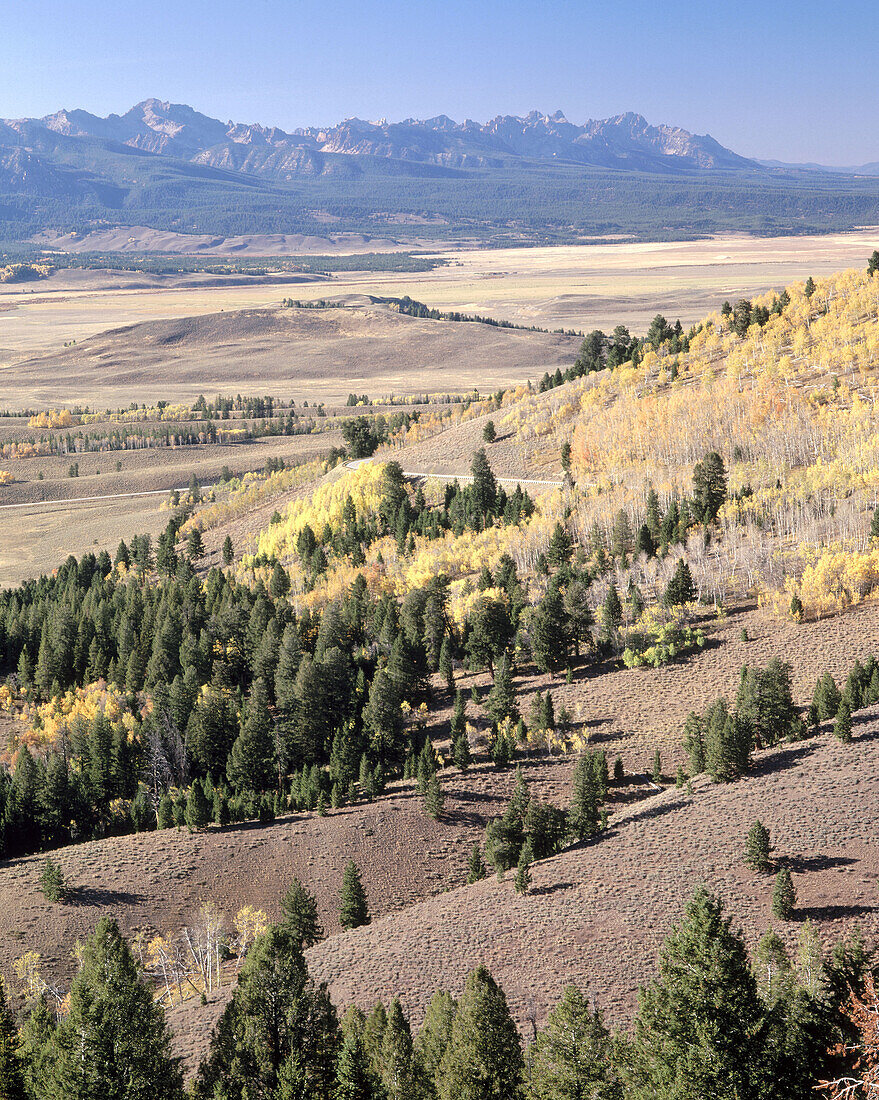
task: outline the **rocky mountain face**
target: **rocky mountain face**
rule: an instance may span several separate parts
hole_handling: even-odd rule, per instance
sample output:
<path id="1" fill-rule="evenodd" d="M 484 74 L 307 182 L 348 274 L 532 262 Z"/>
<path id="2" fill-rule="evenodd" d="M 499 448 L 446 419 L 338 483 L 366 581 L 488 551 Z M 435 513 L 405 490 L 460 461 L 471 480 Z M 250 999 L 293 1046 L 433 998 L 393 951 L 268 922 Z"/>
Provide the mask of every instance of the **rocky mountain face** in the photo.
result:
<path id="1" fill-rule="evenodd" d="M 81 110 L 62 110 L 41 119 L 6 120 L 0 124 L 0 148 L 18 145 L 28 149 L 41 130 L 68 139 L 94 139 L 209 167 L 278 180 L 355 173 L 360 158 L 380 159 L 452 169 L 491 169 L 522 159 L 645 171 L 746 169 L 760 171 L 759 165 L 726 149 L 709 136 L 697 136 L 677 127 L 651 125 L 640 115 L 631 113 L 578 125 L 569 122 L 560 111 L 550 117 L 535 111 L 524 117 L 500 116 L 483 125 L 469 120 L 459 124 L 446 116 L 393 123 L 348 119 L 330 128 L 311 127 L 288 133 L 278 128 L 219 121 L 186 106 L 149 98 L 123 114 L 100 118 Z"/>

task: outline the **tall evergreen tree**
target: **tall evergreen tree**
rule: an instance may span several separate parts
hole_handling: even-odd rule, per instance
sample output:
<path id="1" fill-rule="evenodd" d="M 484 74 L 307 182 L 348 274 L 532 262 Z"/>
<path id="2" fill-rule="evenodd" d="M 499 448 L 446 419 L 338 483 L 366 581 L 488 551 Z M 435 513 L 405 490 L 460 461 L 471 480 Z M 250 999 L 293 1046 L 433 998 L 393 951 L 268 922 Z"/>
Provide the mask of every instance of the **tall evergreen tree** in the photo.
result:
<path id="1" fill-rule="evenodd" d="M 701 886 L 687 904 L 685 915 L 666 940 L 660 955 L 659 974 L 641 993 L 632 1046 L 625 1074 L 626 1100 L 679 1100 L 711 1097 L 715 1100 L 756 1100 L 764 1096 L 763 1075 L 766 1057 L 761 1040 L 762 1007 L 744 944 L 734 932 L 719 900 Z"/>
<path id="2" fill-rule="evenodd" d="M 468 868 L 467 883 L 468 885 L 472 884 L 483 879 L 487 876 L 487 871 L 483 860 L 479 843 L 475 842 L 468 859 L 467 870 Z"/>
<path id="3" fill-rule="evenodd" d="M 373 746 L 381 762 L 394 762 L 399 756 L 402 748 L 401 739 L 403 728 L 402 713 L 400 709 L 401 697 L 396 683 L 384 669 L 378 669 L 370 686 L 368 702 L 364 710 L 364 723 L 372 738 Z"/>
<path id="4" fill-rule="evenodd" d="M 538 1033 L 528 1052 L 528 1075 L 527 1092 L 528 1100 L 623 1100 L 623 1090 L 614 1064 L 615 1060 L 611 1037 L 599 1011 L 591 1009 L 581 992 L 572 984 L 564 989 L 561 1000 L 549 1014 L 545 1027 Z"/>
<path id="5" fill-rule="evenodd" d="M 228 778 L 237 791 L 263 792 L 276 785 L 277 775 L 275 761 L 275 746 L 272 723 L 268 708 L 268 695 L 264 682 L 259 680 L 254 685 L 247 703 L 245 716 L 241 731 L 233 744 L 227 768 Z"/>
<path id="6" fill-rule="evenodd" d="M 7 1003 L 4 984 L 0 979 L 0 1100 L 26 1100 L 25 1081 L 19 1039 L 13 1015 Z"/>
<path id="7" fill-rule="evenodd" d="M 185 821 L 190 830 L 200 830 L 206 827 L 212 819 L 212 807 L 205 795 L 201 781 L 196 777 L 191 785 L 187 799 L 185 814 Z"/>
<path id="8" fill-rule="evenodd" d="M 727 478 L 725 466 L 722 457 L 715 451 L 711 451 L 694 467 L 693 478 L 694 501 L 699 518 L 707 524 L 715 520 L 727 494 Z"/>
<path id="9" fill-rule="evenodd" d="M 604 642 L 611 642 L 615 637 L 617 631 L 623 620 L 623 608 L 616 585 L 611 581 L 602 606 L 601 625 L 601 637 Z"/>
<path id="10" fill-rule="evenodd" d="M 761 872 L 769 871 L 770 865 L 770 832 L 758 819 L 748 832 L 745 844 L 744 859 L 745 864 L 752 869 Z"/>
<path id="11" fill-rule="evenodd" d="M 599 827 L 599 799 L 592 760 L 588 754 L 583 754 L 578 760 L 574 770 L 572 799 L 569 811 L 569 820 L 572 828 L 580 840 L 586 840 L 597 834 Z"/>
<path id="12" fill-rule="evenodd" d="M 530 633 L 531 646 L 535 664 L 540 671 L 548 672 L 558 668 L 566 663 L 570 640 L 567 614 L 561 593 L 555 583 L 551 583 L 546 593 L 534 612 Z"/>
<path id="13" fill-rule="evenodd" d="M 493 685 L 485 701 L 485 708 L 495 724 L 499 724 L 506 718 L 511 718 L 515 720 L 518 716 L 516 710 L 514 689 L 509 657 L 506 653 L 502 653 L 496 666 Z"/>
<path id="14" fill-rule="evenodd" d="M 139 976 L 134 959 L 114 920 L 104 917 L 86 945 L 80 970 L 71 984 L 69 1010 L 53 1034 L 46 1056 L 42 1096 L 51 1100 L 183 1100 L 183 1083 L 179 1060 L 170 1055 L 170 1037 L 163 1011 Z"/>
<path id="15" fill-rule="evenodd" d="M 442 1058 L 449 1044 L 457 1006 L 456 1002 L 449 992 L 437 991 L 433 995 L 429 1004 L 420 1030 L 413 1043 L 415 1056 L 421 1071 L 421 1082 L 423 1091 L 428 1100 L 434 1100 L 437 1094 L 437 1077 Z"/>
<path id="16" fill-rule="evenodd" d="M 472 484 L 471 488 L 475 505 L 477 509 L 482 516 L 492 515 L 497 502 L 497 483 L 488 461 L 484 446 L 474 452 L 471 467 Z"/>
<path id="17" fill-rule="evenodd" d="M 361 1036 L 356 1029 L 350 1029 L 345 1032 L 338 1058 L 334 1090 L 332 1094 L 332 1100 L 384 1100 L 382 1087 L 372 1071 L 363 1044 Z"/>
<path id="18" fill-rule="evenodd" d="M 262 1100 L 312 1097 L 316 1100 L 332 1100 L 339 1035 L 336 1015 L 324 986 L 315 987 L 308 976 L 298 940 L 286 928 L 270 927 L 253 945 L 242 968 L 235 991 L 214 1032 L 208 1056 L 202 1064 L 192 1090 L 195 1100 Z"/>
<path id="19" fill-rule="evenodd" d="M 519 1035 L 510 1015 L 505 996 L 484 966 L 480 966 L 468 976 L 455 1016 L 450 1037 L 437 1074 L 439 1100 L 518 1100 L 522 1095 L 524 1063 Z"/>
<path id="20" fill-rule="evenodd" d="M 350 860 L 344 869 L 340 894 L 340 908 L 339 917 L 342 927 L 347 930 L 362 926 L 370 923 L 367 900 L 358 869 L 354 861 Z"/>
<path id="21" fill-rule="evenodd" d="M 389 1008 L 381 1046 L 382 1081 L 387 1100 L 416 1100 L 419 1093 L 419 1074 L 413 1051 L 413 1043 L 408 1021 L 404 1015 L 398 999 L 394 997 Z"/>
<path id="22" fill-rule="evenodd" d="M 792 918 L 796 904 L 796 892 L 789 868 L 783 867 L 777 873 L 774 884 L 772 898 L 772 914 L 780 920 L 788 921 Z"/>
<path id="23" fill-rule="evenodd" d="M 693 601 L 696 595 L 696 591 L 691 572 L 687 561 L 683 557 L 678 560 L 675 571 L 665 590 L 663 601 L 667 607 L 676 607 Z"/>
<path id="24" fill-rule="evenodd" d="M 836 715 L 833 728 L 834 734 L 841 743 L 847 744 L 852 741 L 852 732 L 851 709 L 848 699 L 844 695 L 841 699 Z"/>
<path id="25" fill-rule="evenodd" d="M 324 937 L 324 931 L 319 921 L 316 898 L 308 892 L 300 881 L 295 876 L 281 901 L 282 920 L 281 925 L 299 945 L 301 949 L 312 947 Z"/>

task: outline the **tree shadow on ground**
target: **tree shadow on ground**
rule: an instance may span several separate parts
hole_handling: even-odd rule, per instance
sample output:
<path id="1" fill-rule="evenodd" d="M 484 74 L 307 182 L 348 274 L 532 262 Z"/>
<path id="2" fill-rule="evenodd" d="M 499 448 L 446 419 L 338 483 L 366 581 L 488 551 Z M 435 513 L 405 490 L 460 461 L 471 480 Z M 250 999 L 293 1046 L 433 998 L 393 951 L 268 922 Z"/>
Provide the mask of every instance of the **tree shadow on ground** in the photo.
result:
<path id="1" fill-rule="evenodd" d="M 132 891 L 120 891 L 98 886 L 79 886 L 68 888 L 66 903 L 74 907 L 91 906 L 103 907 L 113 905 L 135 905 L 146 900 L 145 895 Z"/>
<path id="2" fill-rule="evenodd" d="M 651 820 L 674 812 L 687 806 L 690 800 L 678 800 L 666 802 L 656 805 L 650 806 L 636 813 L 626 817 L 624 821 L 620 822 L 621 825 L 628 825 L 638 821 Z"/>
<path id="3" fill-rule="evenodd" d="M 803 907 L 797 907 L 794 916 L 794 920 L 799 921 L 813 920 L 818 921 L 828 921 L 868 915 L 876 912 L 877 906 L 858 904 L 843 905 L 834 905 Z"/>
<path id="4" fill-rule="evenodd" d="M 530 894 L 543 896 L 570 889 L 574 886 L 572 882 L 560 882 L 543 886 L 531 887 L 529 891 Z"/>
<path id="5" fill-rule="evenodd" d="M 830 856 L 819 854 L 811 856 L 794 855 L 778 857 L 776 861 L 779 867 L 783 866 L 795 873 L 803 873 L 816 872 L 855 864 L 859 860 L 848 857 Z"/>

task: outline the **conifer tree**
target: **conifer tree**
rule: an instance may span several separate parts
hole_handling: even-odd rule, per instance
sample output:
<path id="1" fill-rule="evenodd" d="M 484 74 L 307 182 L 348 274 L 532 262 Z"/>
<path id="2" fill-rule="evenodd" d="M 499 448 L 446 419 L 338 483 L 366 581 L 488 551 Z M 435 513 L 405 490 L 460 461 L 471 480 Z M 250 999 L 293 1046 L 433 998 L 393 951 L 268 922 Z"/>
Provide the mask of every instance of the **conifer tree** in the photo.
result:
<path id="1" fill-rule="evenodd" d="M 685 722 L 684 729 L 684 748 L 688 755 L 691 775 L 701 774 L 705 769 L 705 750 L 702 719 L 694 712 L 690 712 Z"/>
<path id="2" fill-rule="evenodd" d="M 437 761 L 436 752 L 430 737 L 426 737 L 422 750 L 418 757 L 417 770 L 418 789 L 421 794 L 425 794 L 429 780 L 436 775 L 437 767 Z"/>
<path id="3" fill-rule="evenodd" d="M 446 684 L 450 692 L 454 689 L 454 680 L 452 646 L 449 636 L 444 636 L 441 644 L 438 665 L 438 670 L 441 678 Z"/>
<path id="4" fill-rule="evenodd" d="M 173 801 L 169 792 L 165 791 L 161 796 L 157 810 L 157 827 L 159 830 L 170 828 L 174 825 L 173 812 Z"/>
<path id="5" fill-rule="evenodd" d="M 773 916 L 786 921 L 792 918 L 796 904 L 796 892 L 789 869 L 783 866 L 777 873 L 774 884 L 772 898 L 772 910 Z"/>
<path id="6" fill-rule="evenodd" d="M 414 1100 L 418 1095 L 420 1085 L 418 1070 L 414 1057 L 412 1037 L 408 1021 L 404 1015 L 398 999 L 394 998 L 389 1007 L 381 1047 L 382 1082 L 387 1100 Z"/>
<path id="7" fill-rule="evenodd" d="M 222 551 L 223 564 L 227 566 L 231 565 L 234 560 L 234 550 L 232 541 L 230 535 L 227 534 L 224 540 Z"/>
<path id="8" fill-rule="evenodd" d="M 598 1010 L 593 1011 L 578 988 L 570 984 L 564 990 L 560 1001 L 549 1013 L 545 1027 L 540 1031 L 529 1049 L 527 1100 L 623 1100 L 622 1086 L 616 1070 L 612 1039 Z"/>
<path id="9" fill-rule="evenodd" d="M 421 1085 L 427 1100 L 435 1100 L 437 1093 L 437 1076 L 439 1067 L 450 1040 L 457 1007 L 455 999 L 447 992 L 441 990 L 434 993 L 429 1004 L 420 1030 L 413 1043 L 416 1060 L 421 1070 Z"/>
<path id="10" fill-rule="evenodd" d="M 69 1010 L 53 1034 L 46 1056 L 43 1095 L 56 1100 L 97 1100 L 113 1096 L 124 1100 L 183 1100 L 183 1081 L 178 1059 L 170 1055 L 170 1036 L 162 1009 L 139 976 L 135 961 L 114 920 L 104 917 L 86 945 L 80 969 L 71 985 Z"/>
<path id="11" fill-rule="evenodd" d="M 472 760 L 468 736 L 465 730 L 455 740 L 453 744 L 453 758 L 455 765 L 463 771 L 468 769 Z"/>
<path id="12" fill-rule="evenodd" d="M 7 1002 L 4 984 L 0 979 L 0 1099 L 5 1100 L 26 1100 L 25 1083 L 19 1038 L 16 1030 L 14 1018 Z"/>
<path id="13" fill-rule="evenodd" d="M 852 739 L 851 707 L 847 698 L 843 696 L 839 704 L 834 723 L 834 734 L 838 740 L 845 744 L 851 743 Z"/>
<path id="14" fill-rule="evenodd" d="M 746 866 L 758 872 L 767 872 L 770 867 L 770 832 L 758 819 L 749 831 L 745 842 L 744 859 Z"/>
<path id="15" fill-rule="evenodd" d="M 552 730 L 556 728 L 556 722 L 554 705 L 554 701 L 551 693 L 548 689 L 540 701 L 540 728 L 545 729 Z"/>
<path id="16" fill-rule="evenodd" d="M 438 1100 L 517 1100 L 521 1097 L 524 1063 L 519 1035 L 510 1015 L 505 996 L 484 966 L 480 966 L 467 978 L 452 1026 L 451 1034 L 437 1074 Z"/>
<path id="17" fill-rule="evenodd" d="M 475 842 L 468 859 L 467 870 L 468 868 L 467 884 L 470 885 L 487 877 L 487 870 L 483 861 L 479 843 Z"/>
<path id="18" fill-rule="evenodd" d="M 630 1057 L 625 1068 L 626 1100 L 669 1100 L 679 1097 L 717 1097 L 756 1100 L 766 1059 L 759 1034 L 763 1011 L 743 941 L 734 932 L 719 900 L 700 887 L 686 906 L 685 917 L 665 940 L 660 957 L 659 974 L 641 993 Z"/>
<path id="19" fill-rule="evenodd" d="M 357 1030 L 351 1029 L 345 1032 L 338 1058 L 334 1089 L 332 1095 L 333 1100 L 383 1100 L 383 1090 L 371 1069 L 363 1045 L 362 1039 Z"/>
<path id="20" fill-rule="evenodd" d="M 726 701 L 720 697 L 709 709 L 705 717 L 704 730 L 705 759 L 706 767 L 714 782 L 729 782 L 741 776 L 749 765 L 752 742 L 751 727 L 729 711 Z"/>
<path id="21" fill-rule="evenodd" d="M 721 506 L 726 498 L 727 488 L 727 478 L 725 466 L 722 457 L 715 451 L 711 451 L 694 467 L 693 478 L 694 501 L 698 518 L 707 524 L 715 521 Z"/>
<path id="22" fill-rule="evenodd" d="M 60 867 L 51 858 L 47 857 L 40 875 L 40 886 L 44 896 L 49 902 L 58 903 L 65 901 L 68 893 L 64 878 Z"/>
<path id="23" fill-rule="evenodd" d="M 656 557 L 656 544 L 648 524 L 645 522 L 639 529 L 636 541 L 636 553 L 643 554 L 648 558 Z"/>
<path id="24" fill-rule="evenodd" d="M 197 778 L 192 781 L 187 800 L 185 814 L 185 822 L 191 831 L 201 830 L 207 826 L 211 819 L 212 809 L 205 795 L 201 781 Z"/>
<path id="25" fill-rule="evenodd" d="M 280 926 L 288 932 L 302 950 L 313 946 L 323 938 L 324 931 L 319 921 L 316 898 L 308 892 L 300 881 L 295 876 L 281 901 L 281 921 Z"/>
<path id="26" fill-rule="evenodd" d="M 570 561 L 573 548 L 573 541 L 561 522 L 557 522 L 550 538 L 546 554 L 549 565 L 555 567 L 559 567 Z"/>
<path id="27" fill-rule="evenodd" d="M 606 642 L 612 642 L 623 619 L 623 608 L 616 585 L 612 582 L 609 587 L 602 606 L 601 625 L 601 639 Z"/>
<path id="28" fill-rule="evenodd" d="M 657 747 L 654 752 L 651 776 L 653 783 L 658 785 L 662 783 L 663 779 L 662 764 L 660 751 Z"/>
<path id="29" fill-rule="evenodd" d="M 575 767 L 573 779 L 573 791 L 569 814 L 570 825 L 580 840 L 589 839 L 597 834 L 599 827 L 599 803 L 593 765 L 589 756 L 584 754 L 579 759 Z"/>
<path id="30" fill-rule="evenodd" d="M 517 719 L 518 715 L 515 704 L 515 694 L 509 658 L 505 651 L 500 657 L 496 666 L 493 685 L 485 701 L 485 708 L 495 724 L 499 725 L 505 718 Z"/>
<path id="31" fill-rule="evenodd" d="M 271 927 L 252 945 L 241 971 L 237 987 L 214 1032 L 208 1057 L 203 1061 L 192 1089 L 194 1100 L 250 1100 L 254 1098 L 313 1097 L 317 1100 L 331 1100 L 339 1038 L 337 1017 L 324 986 L 315 987 L 309 978 L 299 943 L 285 927 Z"/>
<path id="32" fill-rule="evenodd" d="M 438 776 L 434 772 L 428 779 L 425 786 L 423 804 L 426 814 L 434 820 L 438 820 L 442 815 L 444 804 L 444 793 Z"/>
<path id="33" fill-rule="evenodd" d="M 825 672 L 817 681 L 813 696 L 812 707 L 819 721 L 826 721 L 835 717 L 839 708 L 841 696 L 833 676 L 829 672 Z"/>
<path id="34" fill-rule="evenodd" d="M 225 790 L 221 788 L 217 788 L 214 792 L 213 805 L 213 822 L 219 826 L 224 826 L 229 824 L 231 819 L 228 797 Z"/>
<path id="35" fill-rule="evenodd" d="M 568 618 L 560 591 L 555 583 L 551 583 L 546 593 L 534 612 L 530 632 L 531 647 L 536 667 L 543 672 L 551 672 L 566 663 L 570 640 Z"/>
<path id="36" fill-rule="evenodd" d="M 403 725 L 400 707 L 401 697 L 396 684 L 384 669 L 378 669 L 370 687 L 368 702 L 364 710 L 364 723 L 371 735 L 374 747 L 381 761 L 394 761 L 400 753 L 400 740 Z"/>
<path id="37" fill-rule="evenodd" d="M 488 461 L 484 447 L 474 451 L 471 467 L 472 484 L 471 488 L 474 502 L 479 513 L 483 516 L 492 515 L 497 502 L 497 483 Z"/>
<path id="38" fill-rule="evenodd" d="M 275 747 L 271 717 L 268 710 L 268 697 L 266 687 L 262 680 L 257 680 L 254 685 L 247 703 L 245 716 L 241 731 L 233 744 L 227 767 L 228 778 L 236 791 L 264 792 L 274 786 L 276 781 Z"/>
<path id="39" fill-rule="evenodd" d="M 519 856 L 516 876 L 514 882 L 514 887 L 517 892 L 524 895 L 528 893 L 531 883 L 531 873 L 530 868 L 534 858 L 530 838 L 526 838 L 525 842 L 522 847 Z"/>
<path id="40" fill-rule="evenodd" d="M 187 540 L 187 555 L 190 561 L 195 563 L 205 556 L 205 550 L 200 530 L 196 527 L 192 527 Z"/>
<path id="41" fill-rule="evenodd" d="M 664 593 L 663 601 L 668 608 L 676 607 L 693 601 L 696 595 L 696 591 L 689 565 L 683 557 L 678 560 L 675 571 Z"/>
<path id="42" fill-rule="evenodd" d="M 365 1052 L 371 1069 L 377 1080 L 381 1082 L 382 1072 L 382 1061 L 381 1056 L 383 1040 L 388 1021 L 387 1012 L 382 1002 L 378 1000 L 368 1016 L 364 1019 L 361 1033 Z"/>
<path id="43" fill-rule="evenodd" d="M 362 926 L 370 923 L 370 919 L 365 891 L 362 885 L 358 869 L 354 861 L 350 860 L 345 867 L 343 875 L 340 896 L 340 907 L 339 918 L 343 929 L 348 930 Z"/>

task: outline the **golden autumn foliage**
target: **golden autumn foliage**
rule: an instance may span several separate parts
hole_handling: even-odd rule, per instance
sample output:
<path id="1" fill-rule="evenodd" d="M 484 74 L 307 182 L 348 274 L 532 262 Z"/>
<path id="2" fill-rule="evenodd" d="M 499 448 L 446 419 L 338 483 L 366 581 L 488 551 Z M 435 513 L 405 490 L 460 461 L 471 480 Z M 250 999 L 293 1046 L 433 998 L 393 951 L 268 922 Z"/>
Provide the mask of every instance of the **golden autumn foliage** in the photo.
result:
<path id="1" fill-rule="evenodd" d="M 80 423 L 80 419 L 66 409 L 44 411 L 31 416 L 27 425 L 32 428 L 66 428 L 74 426 Z"/>
<path id="2" fill-rule="evenodd" d="M 84 687 L 72 689 L 41 704 L 25 703 L 18 714 L 19 721 L 27 728 L 15 737 L 16 747 L 26 744 L 35 748 L 46 748 L 54 746 L 62 735 L 68 732 L 76 720 L 89 724 L 100 711 L 115 730 L 124 730 L 129 739 L 136 737 L 139 726 L 138 717 L 127 709 L 126 697 L 118 688 L 103 681 L 98 681 Z M 0 696 L 0 702 L 6 707 L 6 702 Z M 14 704 L 10 698 L 9 707 Z"/>
<path id="3" fill-rule="evenodd" d="M 451 580 L 451 614 L 461 623 L 474 596 L 469 578 L 486 566 L 493 569 L 501 555 L 509 553 L 523 573 L 533 568 L 539 554 L 546 551 L 554 525 L 569 501 L 562 492 L 554 490 L 538 498 L 538 508 L 532 516 L 518 525 L 493 525 L 480 532 L 466 531 L 459 536 L 447 531 L 433 539 L 412 533 L 413 551 L 400 554 L 395 538 L 387 536 L 374 540 L 365 552 L 365 563 L 355 567 L 348 557 L 330 557 L 327 569 L 310 587 L 296 549 L 296 538 L 306 525 L 319 535 L 327 526 L 333 534 L 341 530 L 346 502 L 350 497 L 360 518 L 375 518 L 382 495 L 385 463 L 371 462 L 346 470 L 334 480 L 321 484 L 310 497 L 291 502 L 282 514 L 282 520 L 262 530 L 257 538 L 256 555 L 245 555 L 241 562 L 241 580 L 251 576 L 269 583 L 273 565 L 255 565 L 260 560 L 283 562 L 290 578 L 292 600 L 301 607 L 320 607 L 346 593 L 359 573 L 363 575 L 373 596 L 388 593 L 402 596 L 442 573 Z"/>

